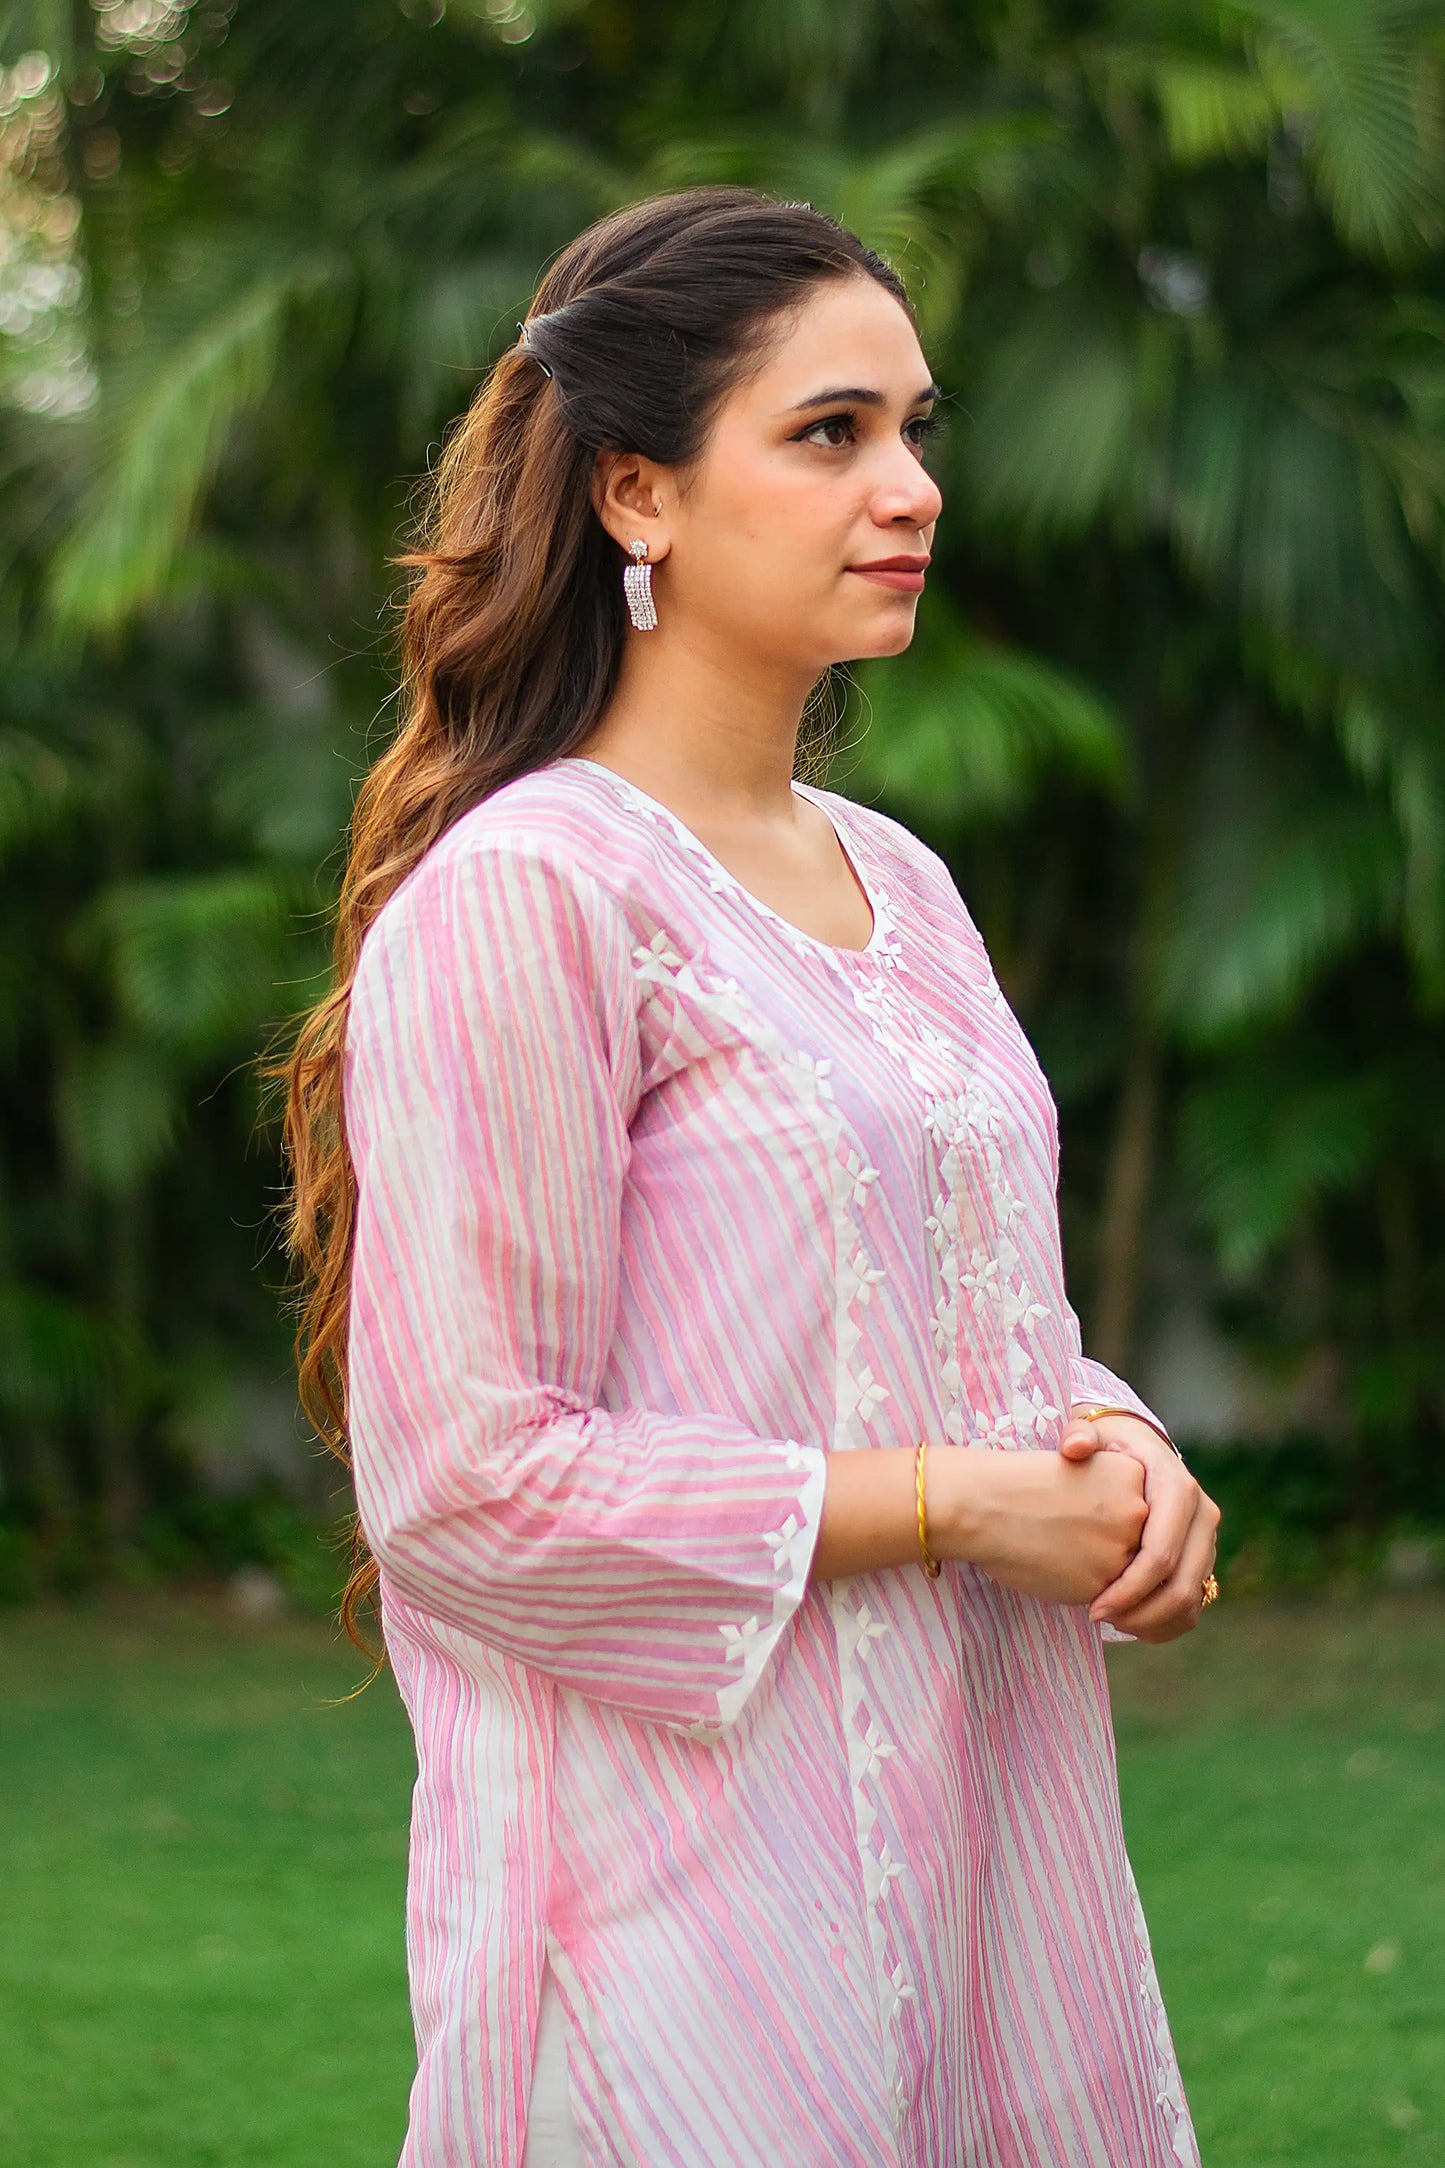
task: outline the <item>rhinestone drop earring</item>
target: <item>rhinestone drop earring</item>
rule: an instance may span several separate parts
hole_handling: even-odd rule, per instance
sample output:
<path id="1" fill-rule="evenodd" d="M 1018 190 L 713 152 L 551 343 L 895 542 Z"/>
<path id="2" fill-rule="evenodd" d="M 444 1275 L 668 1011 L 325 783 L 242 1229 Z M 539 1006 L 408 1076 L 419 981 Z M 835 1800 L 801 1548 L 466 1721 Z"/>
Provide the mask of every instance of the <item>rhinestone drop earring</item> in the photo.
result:
<path id="1" fill-rule="evenodd" d="M 651 585 L 652 566 L 646 561 L 648 544 L 643 539 L 635 539 L 630 546 L 632 561 L 625 566 L 623 577 L 624 590 L 632 625 L 639 631 L 655 629 L 658 621 Z"/>

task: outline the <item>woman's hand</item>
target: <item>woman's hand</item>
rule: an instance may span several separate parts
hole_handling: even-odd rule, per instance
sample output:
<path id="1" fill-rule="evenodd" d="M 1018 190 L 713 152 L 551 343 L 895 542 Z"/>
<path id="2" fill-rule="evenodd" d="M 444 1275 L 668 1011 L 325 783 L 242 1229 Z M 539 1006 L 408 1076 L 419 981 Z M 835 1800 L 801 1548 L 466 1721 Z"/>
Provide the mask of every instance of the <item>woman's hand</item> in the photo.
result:
<path id="1" fill-rule="evenodd" d="M 1014 1452 L 969 1448 L 938 1456 L 937 1484 L 930 1468 L 929 1515 L 941 1555 L 968 1560 L 1004 1584 L 1041 1599 L 1062 1604 L 1089 1604 L 1119 1580 L 1137 1549 L 1147 1518 L 1144 1469 L 1133 1456 L 1104 1449 L 1101 1440 L 1090 1451 L 1067 1459 L 1057 1452 Z"/>
<path id="2" fill-rule="evenodd" d="M 1213 1570 L 1220 1511 L 1182 1462 L 1149 1425 L 1137 1417 L 1110 1414 L 1092 1422 L 1072 1421 L 1061 1440 L 1060 1455 L 1077 1466 L 1089 1465 L 1106 1456 L 1128 1456 L 1143 1470 L 1147 1517 L 1137 1555 L 1091 1604 L 1091 1617 L 1149 1643 L 1167 1642 L 1194 1628 L 1200 1616 L 1205 1579 Z"/>

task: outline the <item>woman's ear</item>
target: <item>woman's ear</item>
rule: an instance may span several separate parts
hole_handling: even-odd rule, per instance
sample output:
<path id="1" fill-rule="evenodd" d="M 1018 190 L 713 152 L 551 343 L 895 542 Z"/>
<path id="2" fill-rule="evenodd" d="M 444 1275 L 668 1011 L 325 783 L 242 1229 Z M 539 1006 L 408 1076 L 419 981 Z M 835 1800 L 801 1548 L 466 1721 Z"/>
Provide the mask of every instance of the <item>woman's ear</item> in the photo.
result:
<path id="1" fill-rule="evenodd" d="M 595 459 L 590 485 L 591 502 L 604 528 L 625 552 L 639 536 L 647 541 L 649 562 L 658 563 L 670 550 L 668 498 L 661 467 L 639 454 L 600 450 Z"/>

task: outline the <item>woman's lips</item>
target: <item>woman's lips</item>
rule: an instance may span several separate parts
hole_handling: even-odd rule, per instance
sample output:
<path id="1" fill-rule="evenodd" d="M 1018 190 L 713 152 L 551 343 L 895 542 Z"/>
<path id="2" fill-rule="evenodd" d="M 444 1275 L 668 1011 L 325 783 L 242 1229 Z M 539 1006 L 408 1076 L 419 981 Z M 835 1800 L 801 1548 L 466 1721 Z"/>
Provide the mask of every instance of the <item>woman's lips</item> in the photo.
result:
<path id="1" fill-rule="evenodd" d="M 871 565 L 848 568 L 857 575 L 877 584 L 900 592 L 921 593 L 925 585 L 925 571 L 921 565 L 897 565 L 880 563 Z"/>

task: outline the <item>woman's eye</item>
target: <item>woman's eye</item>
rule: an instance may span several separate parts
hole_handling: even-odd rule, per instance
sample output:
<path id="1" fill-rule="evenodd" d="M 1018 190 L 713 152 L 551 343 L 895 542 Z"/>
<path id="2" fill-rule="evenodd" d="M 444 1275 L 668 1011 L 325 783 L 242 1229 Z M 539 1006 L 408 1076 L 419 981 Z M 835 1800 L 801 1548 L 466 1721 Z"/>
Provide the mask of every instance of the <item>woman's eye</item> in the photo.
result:
<path id="1" fill-rule="evenodd" d="M 819 421 L 800 434 L 799 441 L 818 444 L 822 448 L 841 449 L 856 441 L 857 430 L 854 418 L 847 414 L 838 414 Z M 935 412 L 914 418 L 904 425 L 903 435 L 915 450 L 922 451 L 930 440 L 942 432 L 946 425 L 944 417 Z"/>
<path id="2" fill-rule="evenodd" d="M 823 440 L 829 448 L 840 448 L 851 440 L 853 433 L 853 424 L 850 416 L 838 415 L 823 420 L 813 425 L 804 435 L 804 441 L 818 441 L 824 432 L 833 432 Z"/>
<path id="3" fill-rule="evenodd" d="M 933 440 L 943 433 L 947 425 L 945 417 L 934 411 L 927 415 L 917 417 L 907 425 L 905 432 L 915 447 L 921 451 Z"/>

